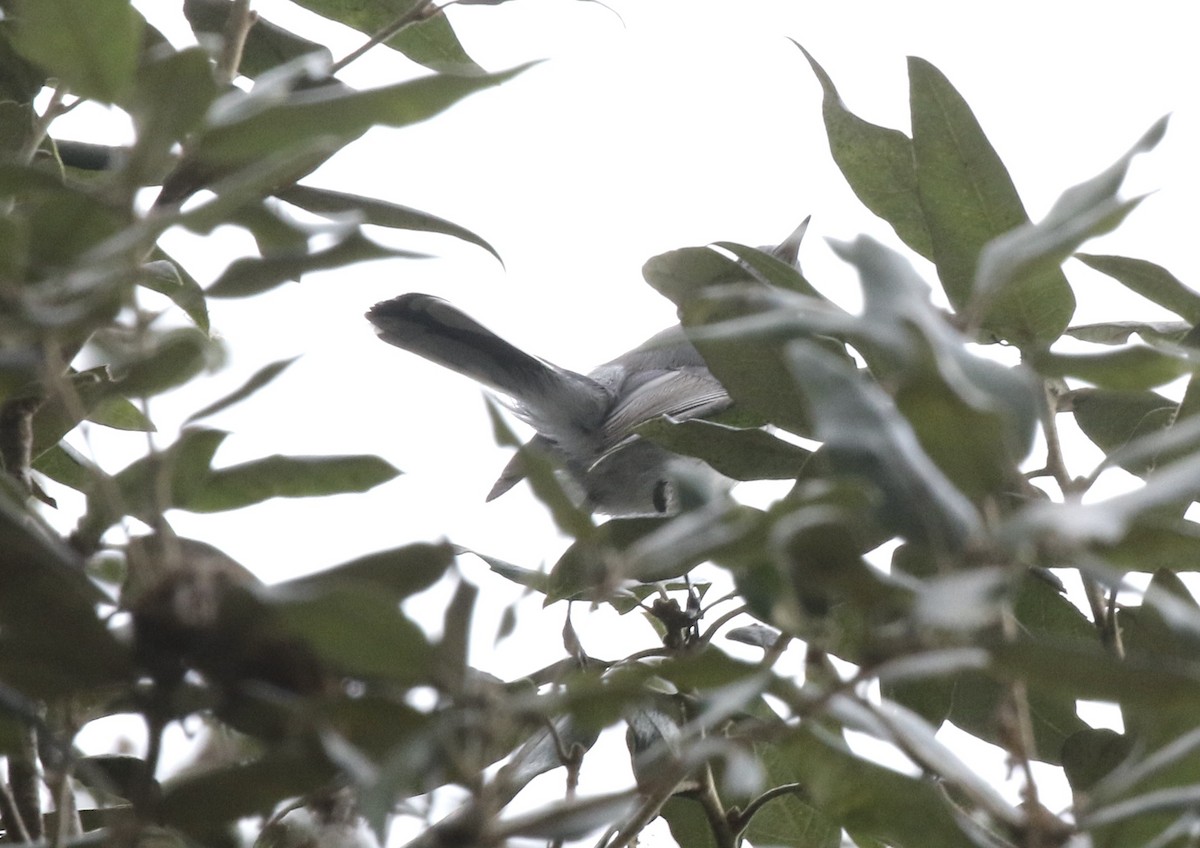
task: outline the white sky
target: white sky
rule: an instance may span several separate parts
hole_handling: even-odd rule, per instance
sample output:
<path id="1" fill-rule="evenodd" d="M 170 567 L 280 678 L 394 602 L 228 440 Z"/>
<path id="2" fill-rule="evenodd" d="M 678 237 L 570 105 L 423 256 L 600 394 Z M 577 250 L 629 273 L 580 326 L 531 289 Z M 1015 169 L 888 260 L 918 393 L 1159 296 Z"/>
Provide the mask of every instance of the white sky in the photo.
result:
<path id="1" fill-rule="evenodd" d="M 393 243 L 436 251 L 438 260 L 381 262 L 308 278 L 255 299 L 211 303 L 214 328 L 230 342 L 230 367 L 181 395 L 154 400 L 151 410 L 163 428 L 235 387 L 268 360 L 304 355 L 266 391 L 206 423 L 232 431 L 217 459 L 226 464 L 268 454 L 379 453 L 407 473 L 365 496 L 276 502 L 221 516 L 172 515 L 177 531 L 215 543 L 267 580 L 280 579 L 412 540 L 444 537 L 531 568 L 554 561 L 564 544 L 522 485 L 491 505 L 482 500 L 508 457 L 493 445 L 479 389 L 469 381 L 377 341 L 361 314 L 372 304 L 407 291 L 426 291 L 448 298 L 529 351 L 585 372 L 673 321 L 673 308 L 641 280 L 641 263 L 666 249 L 721 240 L 758 244 L 781 240 L 806 214 L 814 216 L 801 257 L 809 278 L 843 303 L 855 303 L 853 276 L 831 256 L 822 240 L 868 233 L 900 248 L 892 232 L 857 203 L 829 156 L 820 116 L 820 88 L 789 36 L 803 44 L 827 69 L 851 109 L 869 120 L 907 130 L 906 54 L 929 59 L 962 92 L 1010 171 L 1032 217 L 1039 218 L 1062 190 L 1103 170 L 1164 113 L 1175 113 L 1165 142 L 1135 163 L 1128 194 L 1156 191 L 1118 232 L 1086 249 L 1151 259 L 1198 286 L 1195 199 L 1200 196 L 1200 70 L 1190 4 L 1175 2 L 822 2 L 674 0 L 610 0 L 622 19 L 595 3 L 521 0 L 497 7 L 453 7 L 448 14 L 470 54 L 492 71 L 537 58 L 550 59 L 500 88 L 477 94 L 421 127 L 372 132 L 307 181 L 422 208 L 473 229 L 498 247 L 507 269 L 482 251 L 444 238 L 387 237 Z M 1079 265 L 1067 269 L 1082 304 L 1076 322 L 1163 316 Z M 246 236 L 222 231 L 208 243 L 189 236 L 175 242 L 177 254 L 204 284 L 250 244 Z M 255 8 L 346 55 L 363 37 L 292 9 L 286 0 L 255 0 Z M 381 48 L 348 68 L 343 78 L 359 88 L 390 83 L 422 71 Z M 537 638 L 556 640 L 562 617 L 555 613 L 545 628 L 500 650 L 523 670 Z M 92 430 L 97 450 L 145 448 L 143 439 Z M 176 4 L 138 3 L 164 29 Z M 490 597 L 508 597 L 501 580 L 471 570 Z"/>

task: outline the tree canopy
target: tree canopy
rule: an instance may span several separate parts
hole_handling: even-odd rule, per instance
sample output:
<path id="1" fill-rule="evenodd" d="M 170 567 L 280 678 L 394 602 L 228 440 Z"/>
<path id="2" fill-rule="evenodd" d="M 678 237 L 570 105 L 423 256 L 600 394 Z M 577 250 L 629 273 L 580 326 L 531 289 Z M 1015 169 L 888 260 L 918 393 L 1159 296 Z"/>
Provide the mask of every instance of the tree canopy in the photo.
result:
<path id="1" fill-rule="evenodd" d="M 1200 527 L 1188 514 L 1200 491 L 1196 332 L 1200 294 L 1150 259 L 1079 252 L 1138 208 L 1120 190 L 1133 159 L 1151 153 L 1168 128 L 1163 118 L 1094 178 L 1067 188 L 1041 221 L 1031 222 L 1008 170 L 952 81 L 926 60 L 908 60 L 910 128 L 880 127 L 854 114 L 816 58 L 799 46 L 823 92 L 822 115 L 832 157 L 862 205 L 890 225 L 907 254 L 864 236 L 835 246 L 860 279 L 863 309 L 852 314 L 788 262 L 732 241 L 675 249 L 645 262 L 645 281 L 674 304 L 684 329 L 734 403 L 714 420 L 651 420 L 637 436 L 704 461 L 733 480 L 787 480 L 787 492 L 763 507 L 696 488 L 676 517 L 602 520 L 577 507 L 550 464 L 529 455 L 524 468 L 570 547 L 548 571 L 442 542 L 409 543 L 268 586 L 207 540 L 175 533 L 173 515 L 238 510 L 267 500 L 365 492 L 399 473 L 378 455 L 266 456 L 214 466 L 225 433 L 203 423 L 286 373 L 290 360 L 267 363 L 236 392 L 198 407 L 178 432 L 157 433 L 146 399 L 187 386 L 219 355 L 207 307 L 215 298 L 253 298 L 311 272 L 414 254 L 371 237 L 371 227 L 440 233 L 496 254 L 485 235 L 406 205 L 306 184 L 313 170 L 375 126 L 409 127 L 520 76 L 525 67 L 486 73 L 465 53 L 445 15 L 428 0 L 368 4 L 305 0 L 300 4 L 428 67 L 428 75 L 359 91 L 337 78 L 348 62 L 232 0 L 184 0 L 198 46 L 175 47 L 126 0 L 0 0 L 0 478 L 0 752 L 8 765 L 0 809 L 6 840 L 55 844 L 233 844 L 247 820 L 262 846 L 385 835 L 397 818 L 418 826 L 414 847 L 598 840 L 608 848 L 629 845 L 659 817 L 682 848 L 736 846 L 1162 846 L 1191 844 L 1196 809 L 1200 609 L 1181 577 L 1200 563 Z M 550 604 L 597 605 L 653 622 L 662 640 L 621 658 L 591 655 L 565 620 L 560 660 L 517 680 L 469 664 L 467 647 L 485 591 L 457 565 L 467 557 L 486 561 L 489 581 L 511 581 Z M 1179 320 L 1079 324 L 1066 262 L 1077 259 Z M 204 285 L 159 242 L 176 227 L 206 235 L 221 225 L 247 230 L 258 249 Z M 132 118 L 136 141 L 121 149 L 57 138 L 54 123 L 83 100 L 110 104 Z M 1023 782 L 1023 803 L 1012 804 L 936 732 L 947 722 L 1003 750 Z M 634 781 L 595 796 L 576 789 L 600 733 L 623 727 Z M 140 716 L 149 732 L 145 751 L 86 756 L 73 742 L 89 723 L 114 715 Z M 124 466 L 80 453 L 69 437 L 82 423 L 121 430 L 150 447 Z M 202 758 L 175 774 L 159 768 L 164 729 L 198 715 L 207 727 Z M 1061 447 L 1060 424 L 1070 419 L 1105 456 L 1096 467 L 1071 468 Z M 1063 771 L 1074 796 L 1066 812 L 1043 804 L 1035 772 L 1041 763 Z M 417 626 L 411 605 L 436 585 L 448 599 L 438 633 Z M 1115 704 L 1125 730 L 1095 729 L 1079 716 L 1080 700 Z M 856 734 L 900 751 L 912 768 L 896 772 L 849 743 Z M 1090 498 L 1100 474 L 1117 467 L 1141 480 L 1125 495 Z M 50 482 L 84 494 L 78 514 L 54 519 Z M 552 772 L 556 794 L 512 810 L 519 792 Z M 522 449 L 497 408 L 497 441 Z M 787 653 L 804 657 L 799 674 L 781 666 Z M 931 262 L 936 280 L 915 271 L 913 257 Z"/>

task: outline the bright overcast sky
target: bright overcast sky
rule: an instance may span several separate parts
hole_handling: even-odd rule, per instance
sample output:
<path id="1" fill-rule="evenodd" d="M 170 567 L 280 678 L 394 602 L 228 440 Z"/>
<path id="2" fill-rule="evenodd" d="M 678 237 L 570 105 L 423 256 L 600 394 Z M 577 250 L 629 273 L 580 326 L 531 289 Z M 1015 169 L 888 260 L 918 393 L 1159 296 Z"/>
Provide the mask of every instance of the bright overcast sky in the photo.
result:
<path id="1" fill-rule="evenodd" d="M 252 300 L 213 303 L 213 326 L 231 346 L 230 368 L 176 396 L 154 400 L 151 411 L 162 427 L 231 390 L 267 361 L 299 355 L 303 358 L 260 395 L 207 423 L 232 431 L 217 460 L 226 464 L 266 454 L 379 453 L 406 473 L 365 496 L 271 503 L 223 516 L 172 516 L 178 532 L 215 543 L 267 580 L 279 579 L 408 541 L 443 537 L 531 568 L 553 562 L 564 544 L 522 485 L 491 505 L 482 500 L 507 458 L 493 443 L 478 386 L 376 340 L 362 314 L 372 304 L 410 290 L 444 295 L 529 351 L 584 372 L 636 344 L 674 319 L 672 307 L 641 280 L 640 265 L 656 252 L 719 240 L 761 244 L 780 240 L 809 213 L 813 217 L 801 258 L 812 281 L 846 305 L 856 301 L 853 277 L 832 258 L 824 242 L 868 232 L 898 248 L 892 231 L 859 206 L 830 158 L 820 117 L 820 88 L 790 36 L 822 61 L 851 109 L 872 121 L 908 130 L 905 56 L 929 59 L 962 92 L 1010 171 L 1032 217 L 1039 218 L 1062 190 L 1103 170 L 1164 113 L 1175 113 L 1165 142 L 1135 163 L 1128 194 L 1155 192 L 1117 233 L 1087 249 L 1147 258 L 1198 286 L 1195 202 L 1200 196 L 1200 71 L 1191 4 L 1176 2 L 788 2 L 784 0 L 610 0 L 609 6 L 566 0 L 514 0 L 506 5 L 452 7 L 448 13 L 468 52 L 490 71 L 541 58 L 549 60 L 499 88 L 479 93 L 419 127 L 372 132 L 307 180 L 314 184 L 372 195 L 433 212 L 472 229 L 496 246 L 507 265 L 451 239 L 383 237 L 440 255 L 431 260 L 381 262 L 308 278 Z M 1067 268 L 1082 305 L 1076 322 L 1161 315 L 1148 305 L 1131 307 L 1114 285 L 1076 265 Z M 189 237 L 176 242 L 176 253 L 204 284 L 251 244 L 244 235 L 222 231 L 209 243 Z M 255 0 L 253 7 L 345 56 L 363 37 L 294 9 L 285 0 Z M 381 47 L 342 74 L 356 87 L 383 85 L 424 72 Z M 144 447 L 139 437 L 93 429 L 94 445 Z M 166 29 L 177 5 L 146 0 L 137 4 Z M 106 133 L 93 114 L 73 135 Z"/>

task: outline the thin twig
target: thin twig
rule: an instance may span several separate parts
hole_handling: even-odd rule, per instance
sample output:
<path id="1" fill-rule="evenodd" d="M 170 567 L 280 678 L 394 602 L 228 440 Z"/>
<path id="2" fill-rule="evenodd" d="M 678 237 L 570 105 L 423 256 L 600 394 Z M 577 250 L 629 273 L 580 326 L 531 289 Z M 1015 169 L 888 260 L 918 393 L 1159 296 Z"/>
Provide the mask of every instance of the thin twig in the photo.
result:
<path id="1" fill-rule="evenodd" d="M 768 803 L 777 798 L 789 795 L 804 795 L 806 791 L 802 783 L 789 783 L 770 788 L 750 801 L 744 809 L 731 814 L 731 819 L 730 823 L 735 833 L 739 833 L 746 828 L 753 816 Z"/>
<path id="2" fill-rule="evenodd" d="M 412 23 L 431 17 L 435 14 L 441 12 L 441 8 L 435 7 L 432 0 L 422 0 L 396 19 L 379 30 L 362 45 L 332 65 L 329 72 L 331 76 L 337 73 L 359 58 L 374 47 L 388 40 Z"/>
<path id="3" fill-rule="evenodd" d="M 250 31 L 258 19 L 257 13 L 250 9 L 250 0 L 233 0 L 223 33 L 222 49 L 218 59 L 215 74 L 218 84 L 224 87 L 232 84 L 233 80 L 237 77 L 247 37 Z"/>
<path id="4" fill-rule="evenodd" d="M 27 843 L 31 840 L 23 819 L 18 809 L 14 798 L 7 783 L 0 779 L 0 823 L 4 826 L 6 833 L 6 838 L 10 841 L 21 843 Z"/>

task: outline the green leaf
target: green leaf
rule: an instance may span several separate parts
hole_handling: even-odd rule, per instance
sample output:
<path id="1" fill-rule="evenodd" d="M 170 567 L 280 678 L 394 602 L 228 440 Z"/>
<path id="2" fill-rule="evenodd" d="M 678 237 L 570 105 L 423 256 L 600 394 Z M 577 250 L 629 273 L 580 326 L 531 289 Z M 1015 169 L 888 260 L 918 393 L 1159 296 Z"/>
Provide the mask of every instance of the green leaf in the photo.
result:
<path id="1" fill-rule="evenodd" d="M 13 14 L 16 25 L 12 34 L 13 43 L 23 56 L 64 82 L 74 94 L 108 103 L 120 102 L 131 87 L 138 61 L 144 20 L 126 0 L 21 0 Z"/>
<path id="2" fill-rule="evenodd" d="M 1077 325 L 1067 328 L 1066 335 L 1087 342 L 1110 345 L 1126 344 L 1135 333 L 1148 342 L 1164 342 L 1174 344 L 1180 344 L 1193 326 L 1185 322 L 1161 322 L 1113 321 L 1084 325 Z"/>
<path id="3" fill-rule="evenodd" d="M 1100 389 L 1081 389 L 1071 394 L 1071 406 L 1076 422 L 1085 435 L 1107 454 L 1111 454 L 1137 438 L 1169 427 L 1176 417 L 1178 404 L 1154 392 L 1122 392 Z M 1137 462 L 1120 462 L 1121 467 L 1133 474 L 1144 476 L 1156 465 L 1152 459 L 1139 458 Z"/>
<path id="4" fill-rule="evenodd" d="M 220 349 L 206 333 L 194 328 L 178 328 L 143 340 L 140 350 L 131 351 L 136 358 L 121 362 L 117 368 L 120 391 L 127 396 L 146 397 L 158 394 L 186 383 L 212 364 Z"/>
<path id="5" fill-rule="evenodd" d="M 283 628 L 304 641 L 319 657 L 345 674 L 369 678 L 379 678 L 408 685 L 426 683 L 435 667 L 434 652 L 419 627 L 402 614 L 394 597 L 367 584 L 345 584 L 321 589 L 293 584 L 266 588 L 261 595 Z"/>
<path id="6" fill-rule="evenodd" d="M 889 223 L 903 242 L 920 255 L 932 261 L 933 247 L 918 189 L 912 141 L 900 131 L 872 124 L 853 114 L 847 109 L 828 74 L 804 48 L 797 44 L 804 54 L 823 89 L 822 113 L 832 156 L 854 193 L 869 210 Z"/>
<path id="7" fill-rule="evenodd" d="M 1049 377 L 1072 377 L 1085 381 L 1103 389 L 1123 391 L 1134 391 L 1161 386 L 1189 373 L 1194 373 L 1199 366 L 1180 355 L 1175 355 L 1164 349 L 1138 345 L 1131 345 L 1115 350 L 1091 354 L 1072 354 L 1041 352 L 1031 354 L 1026 360 L 1040 373 Z"/>
<path id="8" fill-rule="evenodd" d="M 373 455 L 360 455 L 309 457 L 292 457 L 276 455 L 212 471 L 199 479 L 188 497 L 177 502 L 177 506 L 195 512 L 215 512 L 242 508 L 276 497 L 313 497 L 366 491 L 396 477 L 400 472 L 384 460 Z"/>
<path id="9" fill-rule="evenodd" d="M 202 332 L 209 333 L 210 327 L 206 302 L 203 290 L 198 281 L 187 272 L 183 267 L 164 251 L 156 245 L 152 254 L 153 260 L 143 266 L 144 274 L 137 279 L 140 285 L 164 295 L 181 308 Z"/>
<path id="10" fill-rule="evenodd" d="M 668 417 L 660 417 L 638 426 L 638 434 L 674 452 L 702 459 L 720 473 L 736 480 L 791 479 L 799 476 L 804 466 L 812 455 L 810 451 L 782 440 L 761 429 L 740 429 L 697 419 L 677 421 Z"/>
<path id="11" fill-rule="evenodd" d="M 227 168 L 316 139 L 334 139 L 341 145 L 349 142 L 374 125 L 402 127 L 423 121 L 443 111 L 470 94 L 498 85 L 512 78 L 529 66 L 523 65 L 509 71 L 475 77 L 432 76 L 370 90 L 356 91 L 335 85 L 294 93 L 281 99 L 277 93 L 256 98 L 253 93 L 238 105 L 227 108 L 221 121 L 213 124 L 197 138 L 193 152 L 194 161 Z"/>
<path id="12" fill-rule="evenodd" d="M 1191 325 L 1200 324 L 1200 295 L 1162 267 L 1149 261 L 1118 256 L 1077 253 L 1075 257 L 1090 267 L 1113 278 L 1130 290 L 1184 318 Z"/>
<path id="13" fill-rule="evenodd" d="M 339 214 L 350 214 L 362 217 L 363 222 L 391 228 L 432 232 L 452 236 L 476 245 L 486 250 L 503 263 L 498 253 L 488 242 L 469 230 L 454 223 L 422 211 L 381 200 L 330 190 L 301 185 L 293 185 L 275 193 L 279 199 L 315 213 L 324 215 Z"/>
<path id="14" fill-rule="evenodd" d="M 415 20 L 385 42 L 387 46 L 404 54 L 410 59 L 440 72 L 470 76 L 483 73 L 464 51 L 443 13 L 430 16 L 418 15 Z M 372 36 L 413 13 L 421 4 L 420 0 L 401 0 L 384 4 L 355 2 L 351 0 L 297 0 L 298 5 L 357 30 L 365 35 Z"/>
<path id="15" fill-rule="evenodd" d="M 945 292 L 955 310 L 966 311 L 971 303 L 977 263 L 985 244 L 1029 220 L 1010 177 L 967 104 L 940 71 L 921 59 L 910 58 L 909 66 L 914 158 L 920 199 L 931 238 L 934 261 Z M 1000 338 L 1021 346 L 1045 344 L 1059 337 L 1074 311 L 1074 297 L 1062 271 L 1057 267 L 1030 274 L 995 295 L 982 317 L 982 327 Z"/>
<path id="16" fill-rule="evenodd" d="M 1116 197 L 1134 156 L 1155 147 L 1166 131 L 1166 118 L 1155 124 L 1126 154 L 1103 173 L 1064 192 L 1042 222 L 1022 224 L 986 244 L 979 255 L 970 313 L 980 318 L 994 298 L 1002 297 L 1004 291 L 1030 278 L 1045 279 L 1058 272 L 1063 261 L 1084 241 L 1113 230 L 1136 205 L 1138 201 L 1121 201 Z"/>
<path id="17" fill-rule="evenodd" d="M 448 544 L 413 543 L 408 545 L 366 555 L 334 567 L 276 585 L 325 593 L 347 584 L 353 585 L 364 584 L 386 592 L 397 601 L 422 591 L 438 581 L 454 561 L 455 549 Z"/>
<path id="18" fill-rule="evenodd" d="M 305 250 L 289 251 L 260 258 L 245 257 L 234 260 L 221 275 L 204 293 L 209 297 L 245 297 L 260 294 L 286 282 L 300 279 L 307 273 L 340 268 L 358 262 L 397 257 L 422 258 L 423 254 L 384 247 L 365 237 L 357 228 L 345 235 L 332 246 L 312 251 Z"/>
<path id="19" fill-rule="evenodd" d="M 824 442 L 823 452 L 836 473 L 869 480 L 881 493 L 885 502 L 881 512 L 893 527 L 910 538 L 955 550 L 982 534 L 981 518 L 971 503 L 941 472 L 922 449 L 910 424 L 901 417 L 880 387 L 864 379 L 854 368 L 812 342 L 796 341 L 789 348 L 795 382 L 808 397 L 815 420 L 817 438 Z"/>
<path id="20" fill-rule="evenodd" d="M 75 373 L 56 383 L 46 399 L 36 410 L 33 417 L 33 456 L 36 458 L 55 445 L 84 419 L 103 425 L 120 429 L 153 432 L 154 426 L 139 410 L 118 393 L 121 388 L 120 383 L 109 378 L 106 368 L 100 367 L 83 372 Z"/>
<path id="21" fill-rule="evenodd" d="M 240 387 L 228 395 L 192 414 L 185 420 L 185 424 L 207 417 L 232 406 L 242 401 L 272 381 L 288 367 L 300 357 L 294 357 L 271 363 L 261 368 Z"/>

